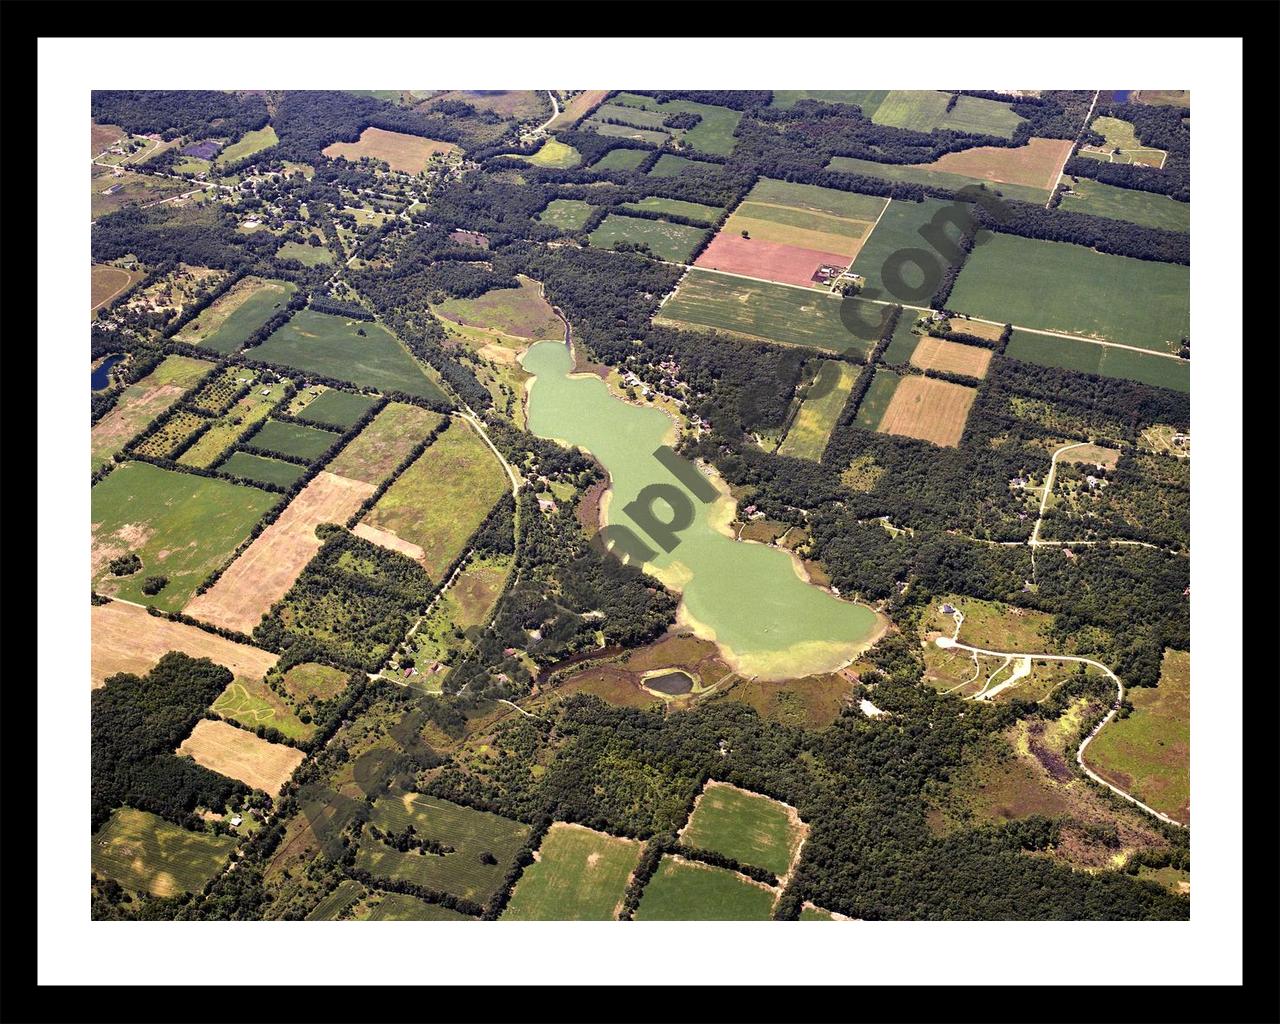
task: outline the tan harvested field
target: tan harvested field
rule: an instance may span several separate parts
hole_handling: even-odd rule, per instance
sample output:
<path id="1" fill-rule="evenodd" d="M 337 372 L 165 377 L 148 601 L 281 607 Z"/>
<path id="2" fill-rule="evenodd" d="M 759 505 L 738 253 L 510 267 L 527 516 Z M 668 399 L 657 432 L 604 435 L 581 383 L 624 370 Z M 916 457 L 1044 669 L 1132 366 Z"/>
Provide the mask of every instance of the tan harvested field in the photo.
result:
<path id="1" fill-rule="evenodd" d="M 993 353 L 990 349 L 923 335 L 910 358 L 910 363 L 923 369 L 931 369 L 985 379 Z"/>
<path id="2" fill-rule="evenodd" d="M 392 401 L 337 455 L 327 468 L 330 472 L 349 479 L 361 481 L 375 486 L 391 474 L 420 441 L 424 439 L 441 420 L 441 414 L 416 406 Z"/>
<path id="3" fill-rule="evenodd" d="M 129 271 L 122 268 L 103 264 L 93 264 L 91 272 L 91 312 L 97 310 L 120 295 L 145 276 L 140 270 Z"/>
<path id="4" fill-rule="evenodd" d="M 352 532 L 357 536 L 388 549 L 398 552 L 419 561 L 425 556 L 424 550 L 418 545 L 400 538 L 394 534 L 374 527 L 362 522 L 356 525 Z"/>
<path id="5" fill-rule="evenodd" d="M 998 341 L 1004 329 L 1004 325 L 956 317 L 948 321 L 948 328 L 951 332 L 971 335 L 985 340 Z"/>
<path id="6" fill-rule="evenodd" d="M 980 147 L 949 153 L 930 164 L 918 165 L 926 169 L 983 178 L 993 182 L 1027 186 L 1051 191 L 1057 184 L 1059 171 L 1072 145 L 1072 140 L 1031 138 L 1024 147 Z"/>
<path id="7" fill-rule="evenodd" d="M 517 120 L 528 120 L 541 114 L 540 120 L 544 120 L 550 112 L 550 102 L 544 90 L 508 90 L 476 91 L 452 90 L 431 98 L 431 104 L 449 100 L 465 102 L 478 110 L 493 112 L 501 117 Z"/>
<path id="8" fill-rule="evenodd" d="M 196 658 L 207 657 L 230 670 L 238 677 L 260 680 L 278 660 L 278 655 L 247 645 L 238 643 L 195 627 L 149 614 L 144 608 L 117 601 L 91 608 L 91 670 L 92 688 L 100 687 L 109 676 L 122 672 L 144 675 L 169 651 L 179 651 Z"/>
<path id="9" fill-rule="evenodd" d="M 549 130 L 554 131 L 564 127 L 581 117 L 603 101 L 609 90 L 585 90 L 562 106 L 561 113 L 549 126 Z"/>
<path id="10" fill-rule="evenodd" d="M 275 796 L 305 757 L 304 752 L 294 747 L 269 742 L 247 731 L 221 721 L 201 719 L 190 734 L 177 749 L 176 754 L 192 757 L 196 762 L 213 771 Z"/>
<path id="11" fill-rule="evenodd" d="M 365 129 L 356 143 L 333 143 L 322 151 L 324 156 L 331 158 L 342 157 L 355 163 L 365 156 L 386 162 L 393 170 L 413 174 L 423 171 L 428 165 L 430 159 L 434 154 L 458 152 L 458 147 L 451 143 L 371 127 Z"/>
<path id="12" fill-rule="evenodd" d="M 877 429 L 881 432 L 921 439 L 942 446 L 957 446 L 962 435 L 969 411 L 976 396 L 977 390 L 949 382 L 914 374 L 902 378 Z"/>
<path id="13" fill-rule="evenodd" d="M 1060 461 L 1070 463 L 1094 465 L 1101 465 L 1110 471 L 1115 469 L 1122 452 L 1115 449 L 1089 444 L 1066 451 L 1060 457 Z"/>
<path id="14" fill-rule="evenodd" d="M 295 498 L 275 522 L 265 529 L 226 571 L 210 589 L 187 604 L 185 613 L 206 622 L 249 634 L 275 602 L 282 598 L 321 545 L 314 528 L 322 523 L 343 524 L 375 490 L 374 485 L 321 471 Z"/>

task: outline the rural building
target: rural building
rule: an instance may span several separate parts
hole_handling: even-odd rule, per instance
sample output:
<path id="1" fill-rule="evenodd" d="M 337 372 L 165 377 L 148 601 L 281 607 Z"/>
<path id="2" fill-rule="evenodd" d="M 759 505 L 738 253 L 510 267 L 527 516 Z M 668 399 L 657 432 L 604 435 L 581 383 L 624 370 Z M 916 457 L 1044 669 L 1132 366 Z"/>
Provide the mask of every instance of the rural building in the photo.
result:
<path id="1" fill-rule="evenodd" d="M 941 608 L 941 612 L 945 615 L 953 615 L 956 613 L 956 609 L 949 603 L 944 603 Z"/>
<path id="2" fill-rule="evenodd" d="M 242 823 L 242 819 L 241 815 L 237 814 L 230 819 L 229 824 L 233 827 L 239 827 Z"/>

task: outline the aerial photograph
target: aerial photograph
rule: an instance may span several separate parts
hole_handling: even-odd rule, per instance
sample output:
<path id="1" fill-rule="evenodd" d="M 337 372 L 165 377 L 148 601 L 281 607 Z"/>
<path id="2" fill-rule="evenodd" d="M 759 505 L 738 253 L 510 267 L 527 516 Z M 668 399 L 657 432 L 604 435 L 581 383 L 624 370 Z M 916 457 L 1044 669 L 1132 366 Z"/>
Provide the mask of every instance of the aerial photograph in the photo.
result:
<path id="1" fill-rule="evenodd" d="M 92 921 L 1187 921 L 1191 918 L 1190 90 L 257 89 L 92 91 L 90 155 L 91 524 L 69 540 L 91 564 L 90 818 L 74 894 Z"/>

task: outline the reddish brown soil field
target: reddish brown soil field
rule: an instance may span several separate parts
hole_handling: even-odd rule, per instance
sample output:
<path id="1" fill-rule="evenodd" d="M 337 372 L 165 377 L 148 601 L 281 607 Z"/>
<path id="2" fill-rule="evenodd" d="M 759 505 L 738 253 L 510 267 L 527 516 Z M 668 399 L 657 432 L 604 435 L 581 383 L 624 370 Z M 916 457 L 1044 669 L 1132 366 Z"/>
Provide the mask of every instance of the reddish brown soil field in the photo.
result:
<path id="1" fill-rule="evenodd" d="M 842 267 L 849 266 L 849 258 L 840 254 L 807 249 L 755 239 L 743 239 L 740 234 L 727 234 L 722 231 L 712 241 L 695 262 L 698 267 L 716 270 L 788 284 L 807 286 L 813 284 L 810 277 L 823 264 Z"/>
<path id="2" fill-rule="evenodd" d="M 375 489 L 373 485 L 321 471 L 294 499 L 277 520 L 260 534 L 208 591 L 190 601 L 183 611 L 200 620 L 249 634 L 275 602 L 282 598 L 321 545 L 314 528 L 321 523 L 343 523 Z"/>

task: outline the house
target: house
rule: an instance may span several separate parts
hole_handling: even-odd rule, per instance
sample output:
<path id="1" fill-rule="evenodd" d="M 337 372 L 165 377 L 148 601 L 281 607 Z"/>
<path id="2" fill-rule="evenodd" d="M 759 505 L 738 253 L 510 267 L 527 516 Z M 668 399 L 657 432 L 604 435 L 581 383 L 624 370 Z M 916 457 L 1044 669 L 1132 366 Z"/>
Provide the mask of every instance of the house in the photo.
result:
<path id="1" fill-rule="evenodd" d="M 941 607 L 942 614 L 947 615 L 954 615 L 957 611 L 950 603 L 944 603 Z"/>
<path id="2" fill-rule="evenodd" d="M 540 497 L 537 499 L 540 511 L 544 512 L 544 513 L 556 511 L 557 507 L 555 501 L 550 498 Z"/>
<path id="3" fill-rule="evenodd" d="M 544 637 L 539 629 L 528 630 L 529 638 L 535 641 L 539 641 Z"/>
<path id="4" fill-rule="evenodd" d="M 242 819 L 241 815 L 237 814 L 230 819 L 229 824 L 233 827 L 239 827 L 242 823 Z"/>
<path id="5" fill-rule="evenodd" d="M 271 387 L 264 387 L 259 393 L 264 396 L 271 394 Z"/>

